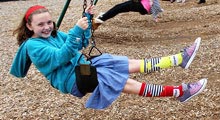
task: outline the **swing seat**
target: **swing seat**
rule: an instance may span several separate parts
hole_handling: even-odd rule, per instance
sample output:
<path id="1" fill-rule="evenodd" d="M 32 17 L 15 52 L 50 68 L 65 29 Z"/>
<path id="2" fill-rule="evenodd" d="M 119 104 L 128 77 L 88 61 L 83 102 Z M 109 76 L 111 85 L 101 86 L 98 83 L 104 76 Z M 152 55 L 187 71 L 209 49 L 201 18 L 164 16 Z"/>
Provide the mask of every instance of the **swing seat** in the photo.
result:
<path id="1" fill-rule="evenodd" d="M 79 90 L 83 95 L 87 95 L 85 94 L 89 93 L 93 92 L 95 88 L 96 88 L 98 84 L 97 71 L 95 67 L 87 64 L 80 64 L 78 67 L 77 65 L 75 69 L 76 71 L 76 83 Z"/>

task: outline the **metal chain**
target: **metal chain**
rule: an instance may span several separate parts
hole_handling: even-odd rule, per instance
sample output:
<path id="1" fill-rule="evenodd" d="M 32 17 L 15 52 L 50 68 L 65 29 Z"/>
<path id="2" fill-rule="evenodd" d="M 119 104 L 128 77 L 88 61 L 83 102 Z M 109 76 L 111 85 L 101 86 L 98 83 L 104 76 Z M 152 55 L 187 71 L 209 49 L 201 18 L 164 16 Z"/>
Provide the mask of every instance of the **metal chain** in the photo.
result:
<path id="1" fill-rule="evenodd" d="M 102 53 L 101 52 L 96 46 L 94 38 L 94 30 L 93 29 L 91 24 L 91 44 L 92 46 L 90 50 L 88 55 L 91 57 L 90 55 L 94 47 L 97 51 L 98 49 L 98 53 L 99 52 L 101 56 Z M 87 7 L 87 0 L 84 0 L 83 7 L 83 14 L 82 12 L 83 16 L 82 14 L 83 18 L 85 15 L 85 11 Z M 93 18 L 93 15 L 92 14 L 90 21 L 92 24 L 93 20 L 92 22 Z M 95 1 L 91 0 L 91 4 L 90 2 L 91 6 L 95 4 L 93 2 Z M 83 40 L 85 36 L 83 34 Z"/>
<path id="2" fill-rule="evenodd" d="M 87 0 L 84 0 L 83 6 L 83 10 L 82 17 L 85 17 L 85 11 L 87 7 Z"/>
<path id="3" fill-rule="evenodd" d="M 94 31 L 92 25 L 91 28 L 91 44 L 94 46 L 96 46 L 94 38 Z M 90 3 L 92 7 L 93 3 L 93 0 L 91 0 L 91 3 Z M 92 18 L 94 17 L 92 15 L 91 22 L 92 24 L 93 20 Z"/>
<path id="4" fill-rule="evenodd" d="M 91 42 L 92 46 L 95 46 L 94 33 L 94 31 L 91 25 Z M 83 11 L 82 15 L 84 18 L 85 14 L 85 11 L 87 7 L 87 0 L 84 0 L 83 7 Z M 91 0 L 91 3 L 90 3 L 92 7 L 93 3 L 93 0 Z M 92 24 L 92 19 L 93 15 L 90 20 Z"/>
<path id="5" fill-rule="evenodd" d="M 87 0 L 84 0 L 83 4 L 83 8 L 82 17 L 85 17 L 85 11 L 87 7 Z M 84 41 L 85 37 L 84 33 L 83 32 L 82 41 Z"/>

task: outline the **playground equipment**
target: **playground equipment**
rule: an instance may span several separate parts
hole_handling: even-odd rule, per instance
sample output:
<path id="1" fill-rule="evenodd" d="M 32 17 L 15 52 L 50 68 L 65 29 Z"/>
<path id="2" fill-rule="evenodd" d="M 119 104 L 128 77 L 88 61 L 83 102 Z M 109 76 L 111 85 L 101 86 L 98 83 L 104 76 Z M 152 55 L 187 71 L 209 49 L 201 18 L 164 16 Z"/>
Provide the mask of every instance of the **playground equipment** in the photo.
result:
<path id="1" fill-rule="evenodd" d="M 72 0 L 66 0 L 66 2 L 60 15 L 57 22 L 57 28 L 59 28 L 61 24 L 66 12 L 71 1 Z M 96 5 L 98 1 L 99 0 L 93 0 L 95 1 L 91 0 L 91 4 Z M 85 4 L 85 0 L 84 1 L 84 6 Z"/>
<path id="2" fill-rule="evenodd" d="M 91 47 L 89 52 L 88 55 L 85 55 L 89 58 L 90 58 L 98 56 L 102 54 L 102 53 L 96 46 L 93 33 L 94 33 L 93 29 L 91 29 L 92 33 L 91 38 L 91 43 L 92 47 Z M 58 17 L 57 25 L 58 30 L 64 17 L 69 5 L 71 1 L 72 0 L 66 0 L 66 2 L 62 11 L 59 18 Z M 85 10 L 87 7 L 87 0 L 84 0 L 83 7 L 83 11 L 82 16 L 84 16 Z M 96 5 L 98 1 L 99 0 L 90 0 L 90 4 L 92 5 Z M 94 50 L 94 49 L 98 51 L 100 53 L 97 55 L 91 55 L 93 50 Z M 92 22 L 92 17 L 91 20 Z"/>

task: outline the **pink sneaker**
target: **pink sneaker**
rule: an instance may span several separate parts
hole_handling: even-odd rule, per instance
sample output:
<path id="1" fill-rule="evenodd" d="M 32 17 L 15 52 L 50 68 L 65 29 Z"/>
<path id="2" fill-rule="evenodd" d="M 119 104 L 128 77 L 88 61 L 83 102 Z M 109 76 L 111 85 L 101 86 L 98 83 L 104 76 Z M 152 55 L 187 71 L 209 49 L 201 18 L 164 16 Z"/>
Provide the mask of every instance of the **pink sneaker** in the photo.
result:
<path id="1" fill-rule="evenodd" d="M 182 64 L 180 64 L 181 67 L 187 69 L 192 62 L 196 54 L 197 50 L 198 50 L 200 45 L 201 39 L 199 36 L 195 41 L 194 44 L 184 49 L 183 52 L 182 56 L 183 58 Z"/>
<path id="2" fill-rule="evenodd" d="M 207 83 L 207 79 L 204 78 L 204 79 L 199 80 L 198 82 L 186 84 L 183 83 L 183 88 L 184 92 L 182 96 L 177 98 L 180 102 L 185 102 L 192 98 L 193 97 L 197 95 L 203 91 Z"/>

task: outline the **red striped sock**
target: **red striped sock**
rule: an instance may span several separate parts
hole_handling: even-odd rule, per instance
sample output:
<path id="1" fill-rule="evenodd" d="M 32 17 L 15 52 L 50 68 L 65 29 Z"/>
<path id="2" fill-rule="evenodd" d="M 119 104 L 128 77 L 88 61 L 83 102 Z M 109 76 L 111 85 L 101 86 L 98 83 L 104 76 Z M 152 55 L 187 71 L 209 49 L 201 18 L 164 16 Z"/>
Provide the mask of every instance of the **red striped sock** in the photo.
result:
<path id="1" fill-rule="evenodd" d="M 182 96 L 183 92 L 182 87 L 182 85 L 178 86 L 166 86 L 158 85 L 150 84 L 142 83 L 142 85 L 140 89 L 139 95 L 141 96 L 150 97 L 168 97 L 172 96 L 177 97 Z"/>

